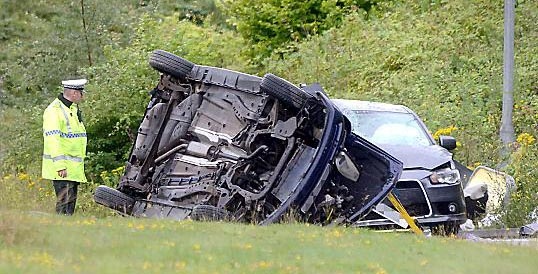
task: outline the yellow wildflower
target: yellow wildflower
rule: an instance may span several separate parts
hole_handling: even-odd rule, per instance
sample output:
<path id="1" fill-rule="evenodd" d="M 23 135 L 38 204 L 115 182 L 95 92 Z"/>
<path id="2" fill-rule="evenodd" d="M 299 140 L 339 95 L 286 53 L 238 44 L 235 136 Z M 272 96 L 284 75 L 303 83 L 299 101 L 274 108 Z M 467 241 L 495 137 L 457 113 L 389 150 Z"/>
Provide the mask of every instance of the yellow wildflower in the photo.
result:
<path id="1" fill-rule="evenodd" d="M 333 232 L 329 234 L 332 236 L 336 238 L 340 238 L 343 234 L 339 231 L 337 230 L 333 230 Z"/>
<path id="2" fill-rule="evenodd" d="M 175 245 L 175 242 L 171 242 L 167 241 L 164 243 L 166 246 L 173 247 L 175 247 L 176 243 Z"/>
<path id="3" fill-rule="evenodd" d="M 51 268 L 55 266 L 58 266 L 59 264 L 55 259 L 55 258 L 46 252 L 41 252 L 43 253 L 37 253 L 31 256 L 29 259 L 30 262 L 39 264 L 39 265 Z"/>
<path id="4" fill-rule="evenodd" d="M 386 274 L 387 272 L 386 270 L 382 268 L 379 264 L 375 263 L 370 263 L 369 262 L 368 267 L 370 271 L 370 272 L 378 274 Z"/>
<path id="5" fill-rule="evenodd" d="M 525 146 L 529 146 L 533 144 L 536 140 L 535 137 L 528 133 L 522 133 L 518 135 L 516 141 L 521 145 Z"/>
<path id="6" fill-rule="evenodd" d="M 112 174 L 115 175 L 120 175 L 124 173 L 125 167 L 123 166 L 121 166 L 111 171 Z"/>
<path id="7" fill-rule="evenodd" d="M 258 267 L 262 268 L 266 268 L 271 267 L 272 263 L 271 262 L 261 261 L 258 263 Z"/>
<path id="8" fill-rule="evenodd" d="M 453 131 L 457 130 L 458 128 L 452 125 L 452 126 L 447 127 L 445 128 L 441 128 L 436 131 L 433 135 L 434 139 L 438 140 L 440 135 L 451 135 Z"/>
<path id="9" fill-rule="evenodd" d="M 91 225 L 95 224 L 95 220 L 93 219 L 87 219 L 83 220 L 82 224 L 85 225 Z"/>
<path id="10" fill-rule="evenodd" d="M 28 179 L 29 179 L 29 175 L 25 173 L 19 173 L 17 177 L 18 177 L 19 180 L 24 181 Z"/>
<path id="11" fill-rule="evenodd" d="M 181 262 L 176 262 L 175 265 L 175 269 L 177 270 L 181 270 L 185 269 L 186 265 L 186 262 L 180 261 Z"/>

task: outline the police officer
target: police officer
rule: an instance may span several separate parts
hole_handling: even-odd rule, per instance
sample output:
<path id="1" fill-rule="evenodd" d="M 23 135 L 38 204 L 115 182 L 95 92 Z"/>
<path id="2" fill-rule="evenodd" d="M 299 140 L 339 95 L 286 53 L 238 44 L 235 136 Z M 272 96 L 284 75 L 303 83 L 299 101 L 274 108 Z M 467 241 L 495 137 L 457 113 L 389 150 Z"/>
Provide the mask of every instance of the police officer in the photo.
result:
<path id="1" fill-rule="evenodd" d="M 70 80 L 62 81 L 63 91 L 45 110 L 43 116 L 43 125 L 44 147 L 42 169 L 42 177 L 46 179 L 52 180 L 57 198 L 56 207 L 57 214 L 72 215 L 74 212 L 76 203 L 78 186 L 79 184 L 87 181 L 85 176 L 84 167 L 84 159 L 86 154 L 87 136 L 81 113 L 78 107 L 78 103 L 82 101 L 84 94 L 84 86 L 88 81 L 85 79 Z"/>

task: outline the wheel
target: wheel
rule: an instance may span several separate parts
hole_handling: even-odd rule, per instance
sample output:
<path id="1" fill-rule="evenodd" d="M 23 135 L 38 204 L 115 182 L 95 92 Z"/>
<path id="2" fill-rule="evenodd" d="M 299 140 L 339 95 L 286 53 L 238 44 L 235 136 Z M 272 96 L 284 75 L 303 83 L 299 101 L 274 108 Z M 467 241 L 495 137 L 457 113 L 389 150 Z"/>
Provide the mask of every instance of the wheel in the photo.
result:
<path id="1" fill-rule="evenodd" d="M 230 216 L 228 212 L 224 209 L 209 205 L 198 205 L 193 208 L 193 209 L 191 213 L 191 219 L 198 221 L 220 221 L 227 220 Z"/>
<path id="2" fill-rule="evenodd" d="M 291 83 L 279 77 L 272 74 L 266 74 L 263 78 L 260 84 L 260 90 L 274 97 L 279 100 L 283 103 L 289 106 L 296 108 L 301 108 L 312 96 L 302 90 Z"/>
<path id="3" fill-rule="evenodd" d="M 195 64 L 189 61 L 175 55 L 171 53 L 161 50 L 156 50 L 152 52 L 149 60 L 149 64 L 155 69 L 160 72 L 167 74 L 180 79 L 184 79 L 189 75 Z"/>
<path id="4" fill-rule="evenodd" d="M 96 188 L 94 195 L 94 199 L 96 203 L 103 205 L 110 208 L 121 212 L 125 214 L 130 214 L 134 205 L 135 201 L 133 198 L 113 188 L 107 186 L 101 185 Z"/>

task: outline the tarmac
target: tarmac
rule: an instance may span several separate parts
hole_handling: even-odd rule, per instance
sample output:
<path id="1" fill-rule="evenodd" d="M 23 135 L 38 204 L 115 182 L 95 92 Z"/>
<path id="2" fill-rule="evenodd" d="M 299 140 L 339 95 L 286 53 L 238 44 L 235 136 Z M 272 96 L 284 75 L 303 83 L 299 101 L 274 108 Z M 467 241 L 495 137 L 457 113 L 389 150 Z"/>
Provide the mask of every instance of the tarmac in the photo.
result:
<path id="1" fill-rule="evenodd" d="M 528 246 L 538 248 L 538 238 L 534 237 L 525 237 L 520 235 L 520 228 L 509 228 L 505 229 L 481 229 L 469 231 L 460 231 L 456 237 L 459 238 L 470 241 L 474 242 L 497 243 L 513 245 L 524 246 Z"/>

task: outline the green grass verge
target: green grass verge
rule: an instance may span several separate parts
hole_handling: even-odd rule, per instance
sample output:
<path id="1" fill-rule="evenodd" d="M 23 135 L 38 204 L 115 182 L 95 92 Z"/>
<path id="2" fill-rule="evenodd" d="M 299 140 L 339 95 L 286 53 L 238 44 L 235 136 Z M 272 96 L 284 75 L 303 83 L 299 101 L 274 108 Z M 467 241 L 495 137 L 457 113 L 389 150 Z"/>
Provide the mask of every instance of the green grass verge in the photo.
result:
<path id="1" fill-rule="evenodd" d="M 333 228 L 294 223 L 261 227 L 252 225 L 126 218 L 120 217 L 105 208 L 94 203 L 91 196 L 94 185 L 86 184 L 80 188 L 76 214 L 70 218 L 53 214 L 55 197 L 50 182 L 25 173 L 3 174 L 0 178 L 0 262 L 0 273 L 272 273 L 491 273 L 533 273 L 538 267 L 538 261 L 533 260 L 538 254 L 538 241 L 529 247 L 517 246 L 495 243 L 476 243 L 450 238 L 424 238 L 408 233 L 378 233 L 362 229 L 338 227 Z"/>
<path id="2" fill-rule="evenodd" d="M 528 247 L 489 243 L 476 243 L 450 238 L 425 238 L 407 233 L 378 233 L 362 229 L 338 227 L 334 228 L 297 224 L 284 224 L 261 227 L 252 225 L 125 218 L 120 217 L 95 218 L 82 216 L 64 217 L 53 214 L 24 211 L 0 210 L 0 273 L 471 273 L 533 273 L 538 267 L 538 245 Z"/>

